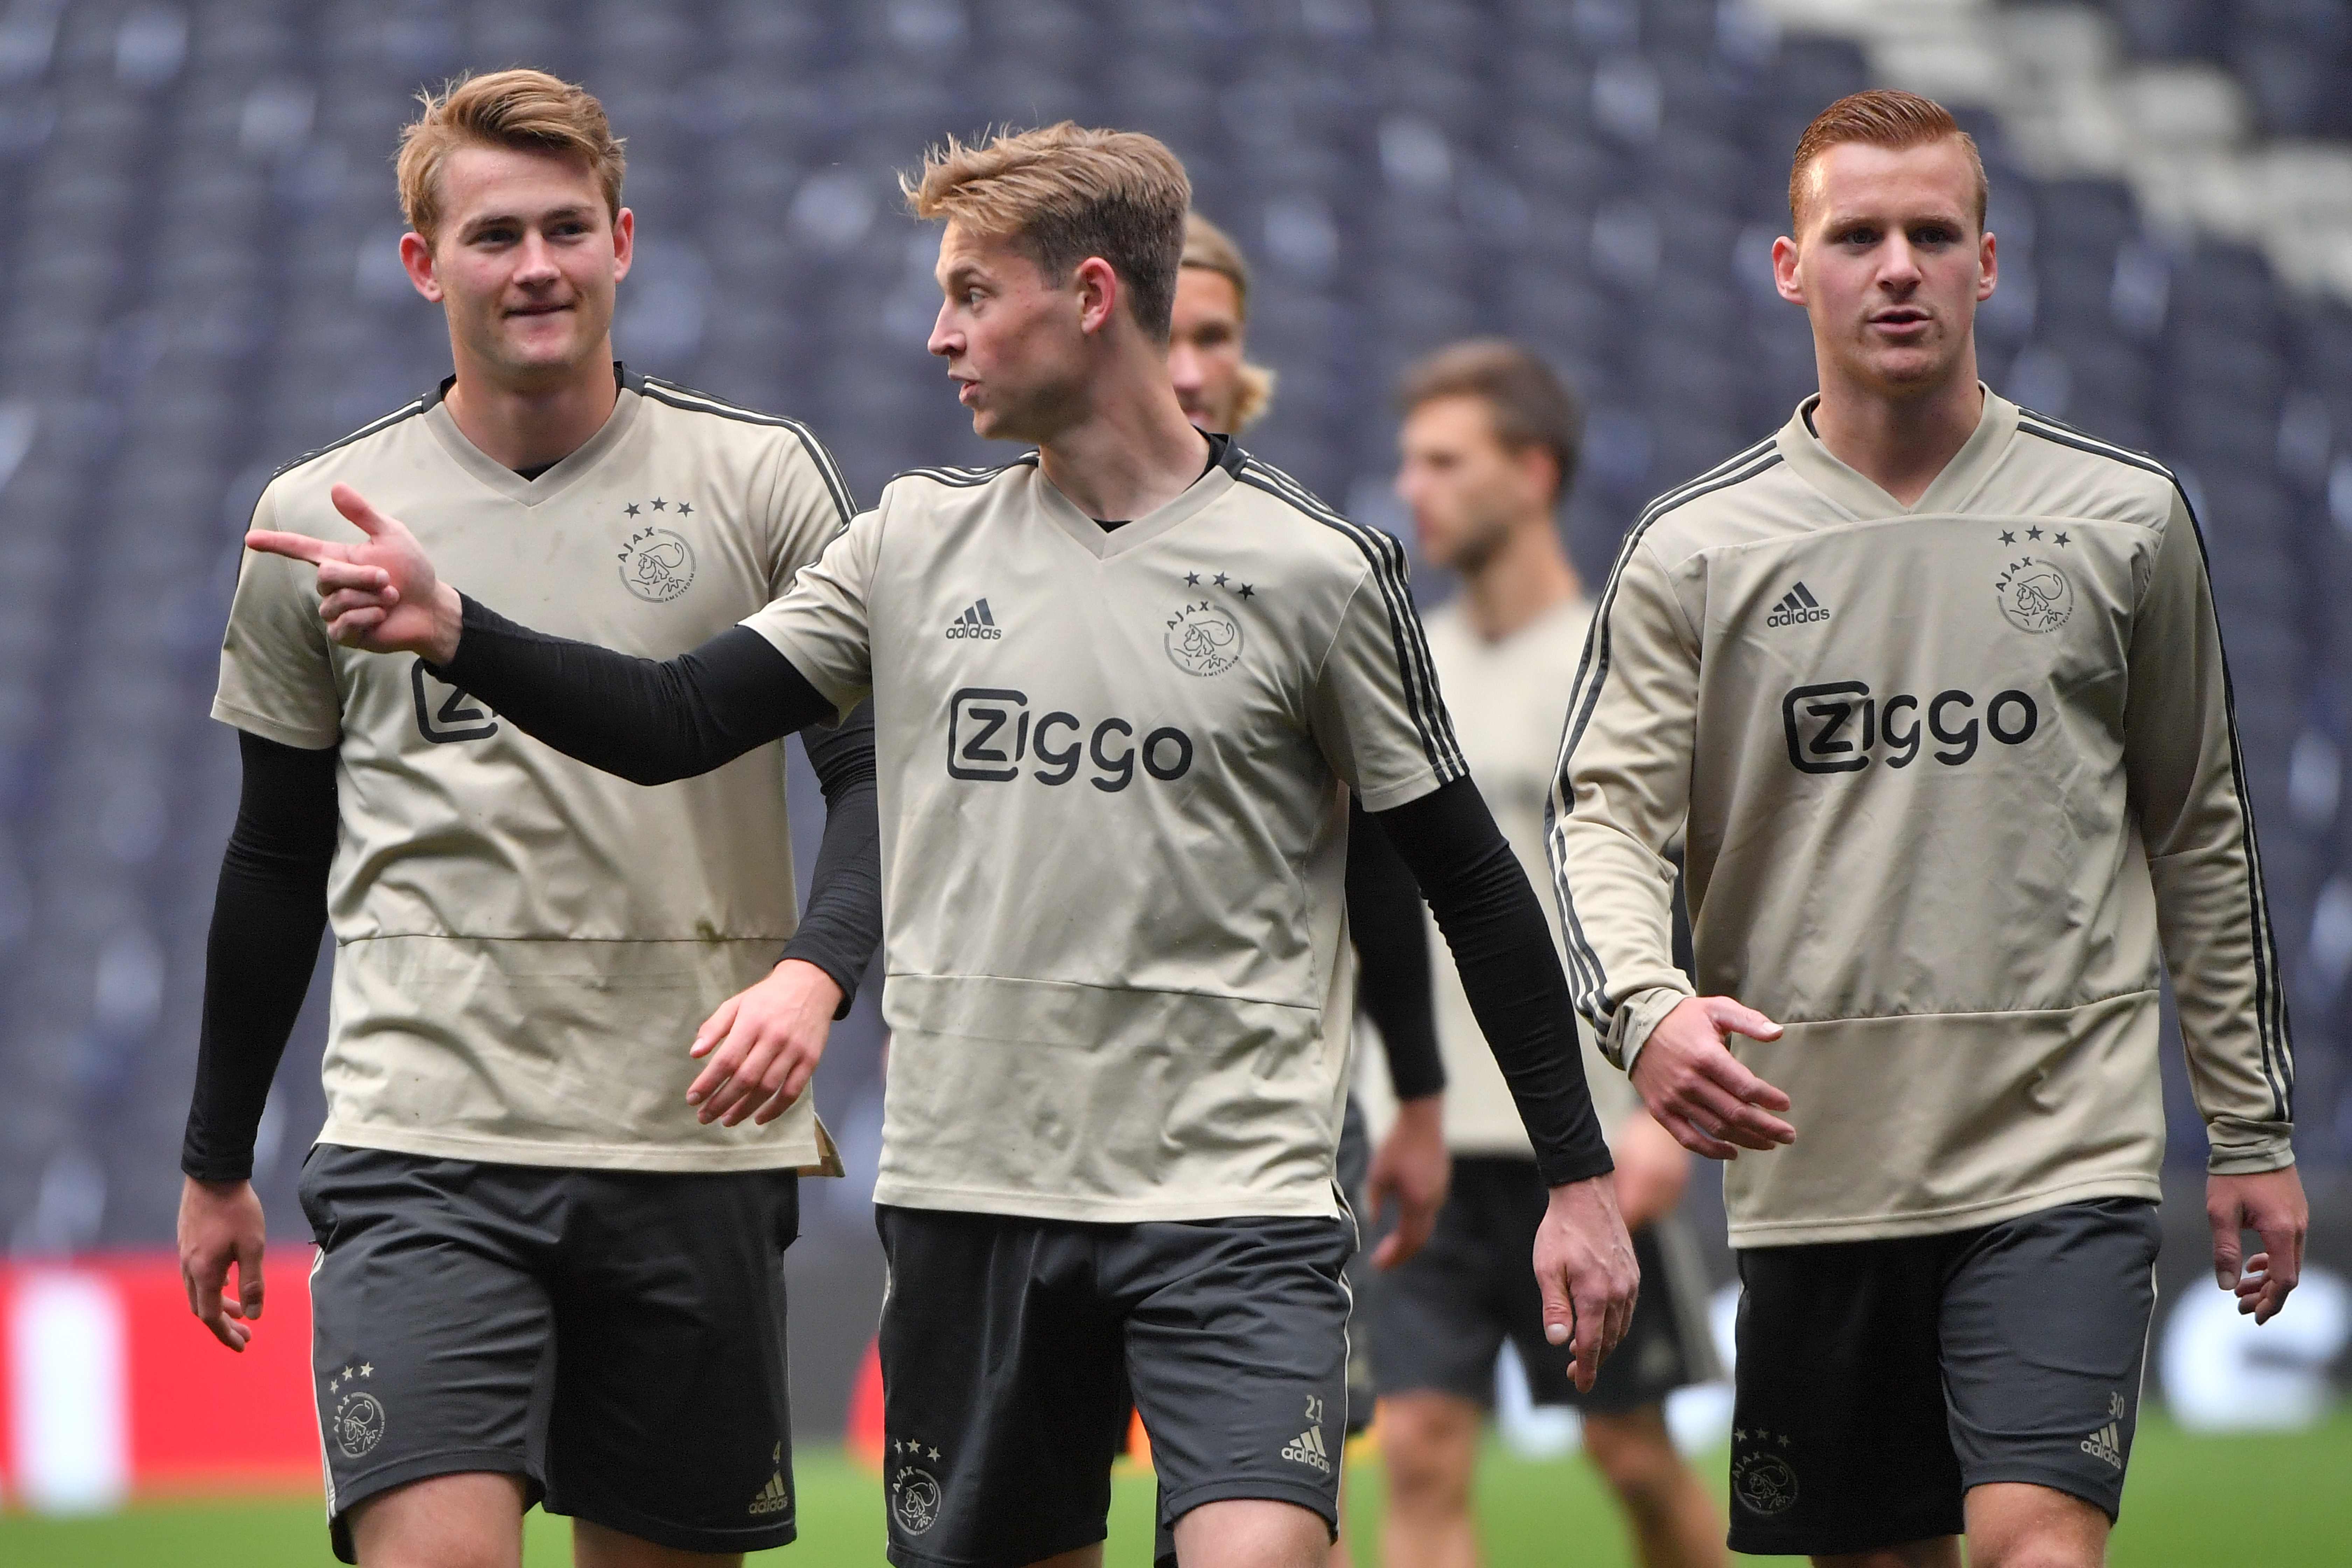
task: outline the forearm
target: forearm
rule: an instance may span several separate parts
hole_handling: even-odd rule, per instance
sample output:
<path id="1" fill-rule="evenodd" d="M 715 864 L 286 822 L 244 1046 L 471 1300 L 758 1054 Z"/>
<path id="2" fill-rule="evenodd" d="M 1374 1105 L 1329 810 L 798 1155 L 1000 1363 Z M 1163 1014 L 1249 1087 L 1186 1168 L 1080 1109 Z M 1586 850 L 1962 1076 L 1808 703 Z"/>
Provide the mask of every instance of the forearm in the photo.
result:
<path id="1" fill-rule="evenodd" d="M 882 934 L 880 877 L 878 860 L 878 807 L 871 700 L 862 702 L 837 728 L 804 730 L 803 740 L 826 800 L 826 822 L 813 877 L 808 908 L 782 957 L 807 962 L 824 971 L 843 991 L 835 1017 L 845 1016 Z"/>
<path id="2" fill-rule="evenodd" d="M 1440 1094 L 1446 1083 L 1436 1032 L 1426 929 L 1418 883 L 1386 833 L 1376 828 L 1359 803 L 1351 801 L 1346 886 L 1350 932 L 1359 955 L 1359 1000 L 1381 1034 L 1391 1087 L 1400 1103 Z"/>
<path id="3" fill-rule="evenodd" d="M 1676 872 L 1674 863 L 1612 824 L 1572 816 L 1555 825 L 1549 845 L 1575 1006 L 1591 1025 L 1602 1057 L 1628 1070 L 1649 1034 L 1675 1005 L 1694 993 L 1691 980 L 1675 963 L 1675 893 Z"/>
<path id="4" fill-rule="evenodd" d="M 834 715 L 834 708 L 763 637 L 742 627 L 732 627 L 678 658 L 658 661 L 540 633 L 508 621 L 469 597 L 464 599 L 462 631 L 453 658 L 434 673 L 487 703 L 499 717 L 566 755 L 641 784 L 656 784 L 707 773 L 762 744 Z"/>
<path id="5" fill-rule="evenodd" d="M 1568 987 L 1536 894 L 1471 781 L 1465 777 L 1376 817 L 1415 875 L 1452 953 L 1475 1016 L 1509 1085 L 1547 1184 L 1554 1186 L 1603 1173 L 1612 1167 L 1583 1073 Z"/>
<path id="6" fill-rule="evenodd" d="M 2242 855 L 2227 846 L 2168 856 L 2151 862 L 2163 950 L 2173 980 L 2192 1097 L 2209 1133 L 2210 1170 L 2238 1175 L 2292 1164 L 2293 1060 L 2285 1043 L 2285 1015 L 2265 921 L 2258 921 L 2248 912 L 2260 905 Z"/>
<path id="7" fill-rule="evenodd" d="M 182 1168 L 188 1176 L 215 1183 L 249 1180 L 257 1129 L 279 1061 L 307 992 L 327 918 L 326 886 L 335 839 L 337 811 L 332 752 L 310 753 L 244 734 L 245 777 L 238 821 L 224 857 L 208 940 L 195 1081 L 184 1139 Z"/>

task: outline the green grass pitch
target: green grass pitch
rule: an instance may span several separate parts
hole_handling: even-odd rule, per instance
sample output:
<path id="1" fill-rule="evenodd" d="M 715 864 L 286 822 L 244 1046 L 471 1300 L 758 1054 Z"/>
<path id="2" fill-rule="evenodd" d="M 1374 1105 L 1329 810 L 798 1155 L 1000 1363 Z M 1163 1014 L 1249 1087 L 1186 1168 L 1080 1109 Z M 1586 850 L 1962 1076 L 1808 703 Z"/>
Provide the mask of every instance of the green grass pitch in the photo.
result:
<path id="1" fill-rule="evenodd" d="M 2171 1568 L 2250 1561 L 2269 1568 L 2343 1568 L 2352 1552 L 2352 1410 L 2311 1431 L 2277 1436 L 2193 1437 L 2152 1415 L 2140 1431 L 2111 1560 L 2116 1568 Z M 0 1563 L 12 1568 L 276 1568 L 332 1563 L 316 1501 L 299 1498 L 145 1505 L 99 1519 L 47 1520 L 0 1513 Z M 1482 1473 L 1478 1502 L 1491 1568 L 1566 1563 L 1573 1568 L 1614 1568 L 1632 1562 L 1622 1535 L 1591 1473 L 1580 1459 L 1528 1463 L 1496 1449 Z M 860 1568 L 881 1562 L 882 1516 L 878 1480 L 829 1448 L 803 1454 L 797 1467 L 801 1538 L 797 1545 L 751 1560 L 772 1568 Z M 1150 1552 L 1150 1479 L 1124 1475 L 1117 1486 L 1108 1568 L 1147 1568 Z M 1349 1533 L 1360 1568 L 1377 1564 L 1379 1468 L 1376 1460 L 1350 1468 Z M 558 1568 L 569 1563 L 567 1525 L 534 1512 L 528 1530 L 528 1568 Z M 1702 1471 L 1721 1492 L 1725 1461 L 1720 1452 L 1702 1459 Z"/>

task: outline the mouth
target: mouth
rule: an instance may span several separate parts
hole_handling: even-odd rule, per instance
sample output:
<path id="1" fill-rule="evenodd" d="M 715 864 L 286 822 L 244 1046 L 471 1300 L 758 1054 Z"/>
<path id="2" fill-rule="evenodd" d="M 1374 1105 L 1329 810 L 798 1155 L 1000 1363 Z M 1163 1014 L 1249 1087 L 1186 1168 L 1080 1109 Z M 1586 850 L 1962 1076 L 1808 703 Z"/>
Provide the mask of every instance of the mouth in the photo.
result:
<path id="1" fill-rule="evenodd" d="M 980 384 L 974 379 L 950 375 L 950 379 L 956 384 L 959 403 L 965 406 L 972 406 L 976 400 Z"/>
<path id="2" fill-rule="evenodd" d="M 569 311 L 574 308 L 571 302 L 547 302 L 528 304 L 509 308 L 505 313 L 509 318 L 546 316 Z"/>
<path id="3" fill-rule="evenodd" d="M 1874 312 L 1867 319 L 1870 325 L 1887 331 L 1904 331 L 1924 327 L 1931 322 L 1932 317 L 1928 311 L 1914 307 L 1892 307 Z"/>

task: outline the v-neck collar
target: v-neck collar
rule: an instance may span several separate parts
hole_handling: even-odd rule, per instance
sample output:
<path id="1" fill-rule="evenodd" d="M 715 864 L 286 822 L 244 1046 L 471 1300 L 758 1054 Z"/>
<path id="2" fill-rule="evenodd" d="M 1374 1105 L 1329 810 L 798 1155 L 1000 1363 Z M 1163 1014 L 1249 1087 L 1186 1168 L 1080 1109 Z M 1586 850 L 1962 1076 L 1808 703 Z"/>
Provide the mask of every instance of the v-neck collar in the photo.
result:
<path id="1" fill-rule="evenodd" d="M 1811 416 L 1820 400 L 1818 392 L 1803 400 L 1776 437 L 1779 447 L 1794 470 L 1824 496 L 1856 518 L 1928 515 L 1958 511 L 1980 490 L 2016 434 L 2019 408 L 1979 382 L 1984 402 L 1978 426 L 1914 504 L 1906 506 L 1874 481 L 1832 455 L 1812 427 Z"/>
<path id="2" fill-rule="evenodd" d="M 454 375 L 440 382 L 423 417 L 442 447 L 457 465 L 502 497 L 528 508 L 537 507 L 568 489 L 628 436 L 638 416 L 643 400 L 639 393 L 639 380 L 616 361 L 614 367 L 618 393 L 613 412 L 604 424 L 587 442 L 541 472 L 536 479 L 528 479 L 483 453 L 458 427 L 445 401 L 455 381 Z"/>
<path id="3" fill-rule="evenodd" d="M 1030 482 L 1035 489 L 1041 509 L 1066 535 L 1097 559 L 1106 560 L 1154 541 L 1198 513 L 1229 491 L 1247 456 L 1229 437 L 1206 471 L 1181 494 L 1145 515 L 1108 531 L 1065 496 L 1044 473 L 1041 461 L 1030 458 L 1034 470 Z"/>

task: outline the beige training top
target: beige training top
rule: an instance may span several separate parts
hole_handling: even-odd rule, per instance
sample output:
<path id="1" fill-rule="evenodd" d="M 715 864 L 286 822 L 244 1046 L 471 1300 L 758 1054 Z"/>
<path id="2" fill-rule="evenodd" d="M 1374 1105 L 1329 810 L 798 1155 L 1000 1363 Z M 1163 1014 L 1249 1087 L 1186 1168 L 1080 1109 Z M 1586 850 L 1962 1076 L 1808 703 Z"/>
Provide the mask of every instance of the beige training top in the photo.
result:
<path id="1" fill-rule="evenodd" d="M 1732 1041 L 1741 1060 L 1791 1095 L 1798 1142 L 1730 1163 L 1725 1188 L 1735 1245 L 1791 1244 L 1942 1232 L 2100 1194 L 2157 1198 L 2164 1131 L 2158 1062 L 2159 960 L 2170 968 L 2215 1172 L 2257 1172 L 2289 1164 L 2293 1061 L 2201 540 L 2180 488 L 2165 468 L 1988 395 L 1979 427 L 1914 507 L 1906 508 L 1828 453 L 1809 426 L 1810 402 L 1774 437 L 1651 506 L 1621 552 L 1570 702 L 1549 841 L 1570 931 L 1571 983 L 1612 1057 L 1625 1061 L 1692 984 L 1669 958 L 1670 869 L 1660 852 L 1685 826 L 1699 991 L 1734 995 L 1789 1026 L 1778 1042 Z"/>
<path id="2" fill-rule="evenodd" d="M 832 1158 L 809 1096 L 767 1128 L 700 1126 L 683 1098 L 698 1068 L 685 1049 L 710 1010 L 771 969 L 797 920 L 780 746 L 766 746 L 702 778 L 645 789 L 555 754 L 408 658 L 338 648 L 324 637 L 310 566 L 248 552 L 229 617 L 214 717 L 288 746 L 337 750 L 341 836 L 328 889 L 336 953 L 320 1142 L 485 1161 L 661 1172 L 821 1166 Z M 547 632 L 659 658 L 688 650 L 782 593 L 845 523 L 848 496 L 830 458 L 805 428 L 625 373 L 614 415 L 588 444 L 530 482 L 486 457 L 458 431 L 437 391 L 281 472 L 261 496 L 254 523 L 342 542 L 359 537 L 327 498 L 343 481 L 413 530 L 442 572 Z"/>
<path id="3" fill-rule="evenodd" d="M 1283 476 L 1230 445 L 1199 481 L 1158 510 L 1107 533 L 1043 478 L 1034 455 L 998 470 L 924 470 L 898 478 L 782 600 L 747 620 L 844 711 L 871 689 L 877 712 L 890 1055 L 877 1202 L 919 1207 L 1114 1222 L 1339 1213 L 1330 1179 L 1349 1046 L 1343 877 L 1349 787 L 1375 812 L 1415 799 L 1462 773 L 1393 539 L 1339 519 Z"/>

